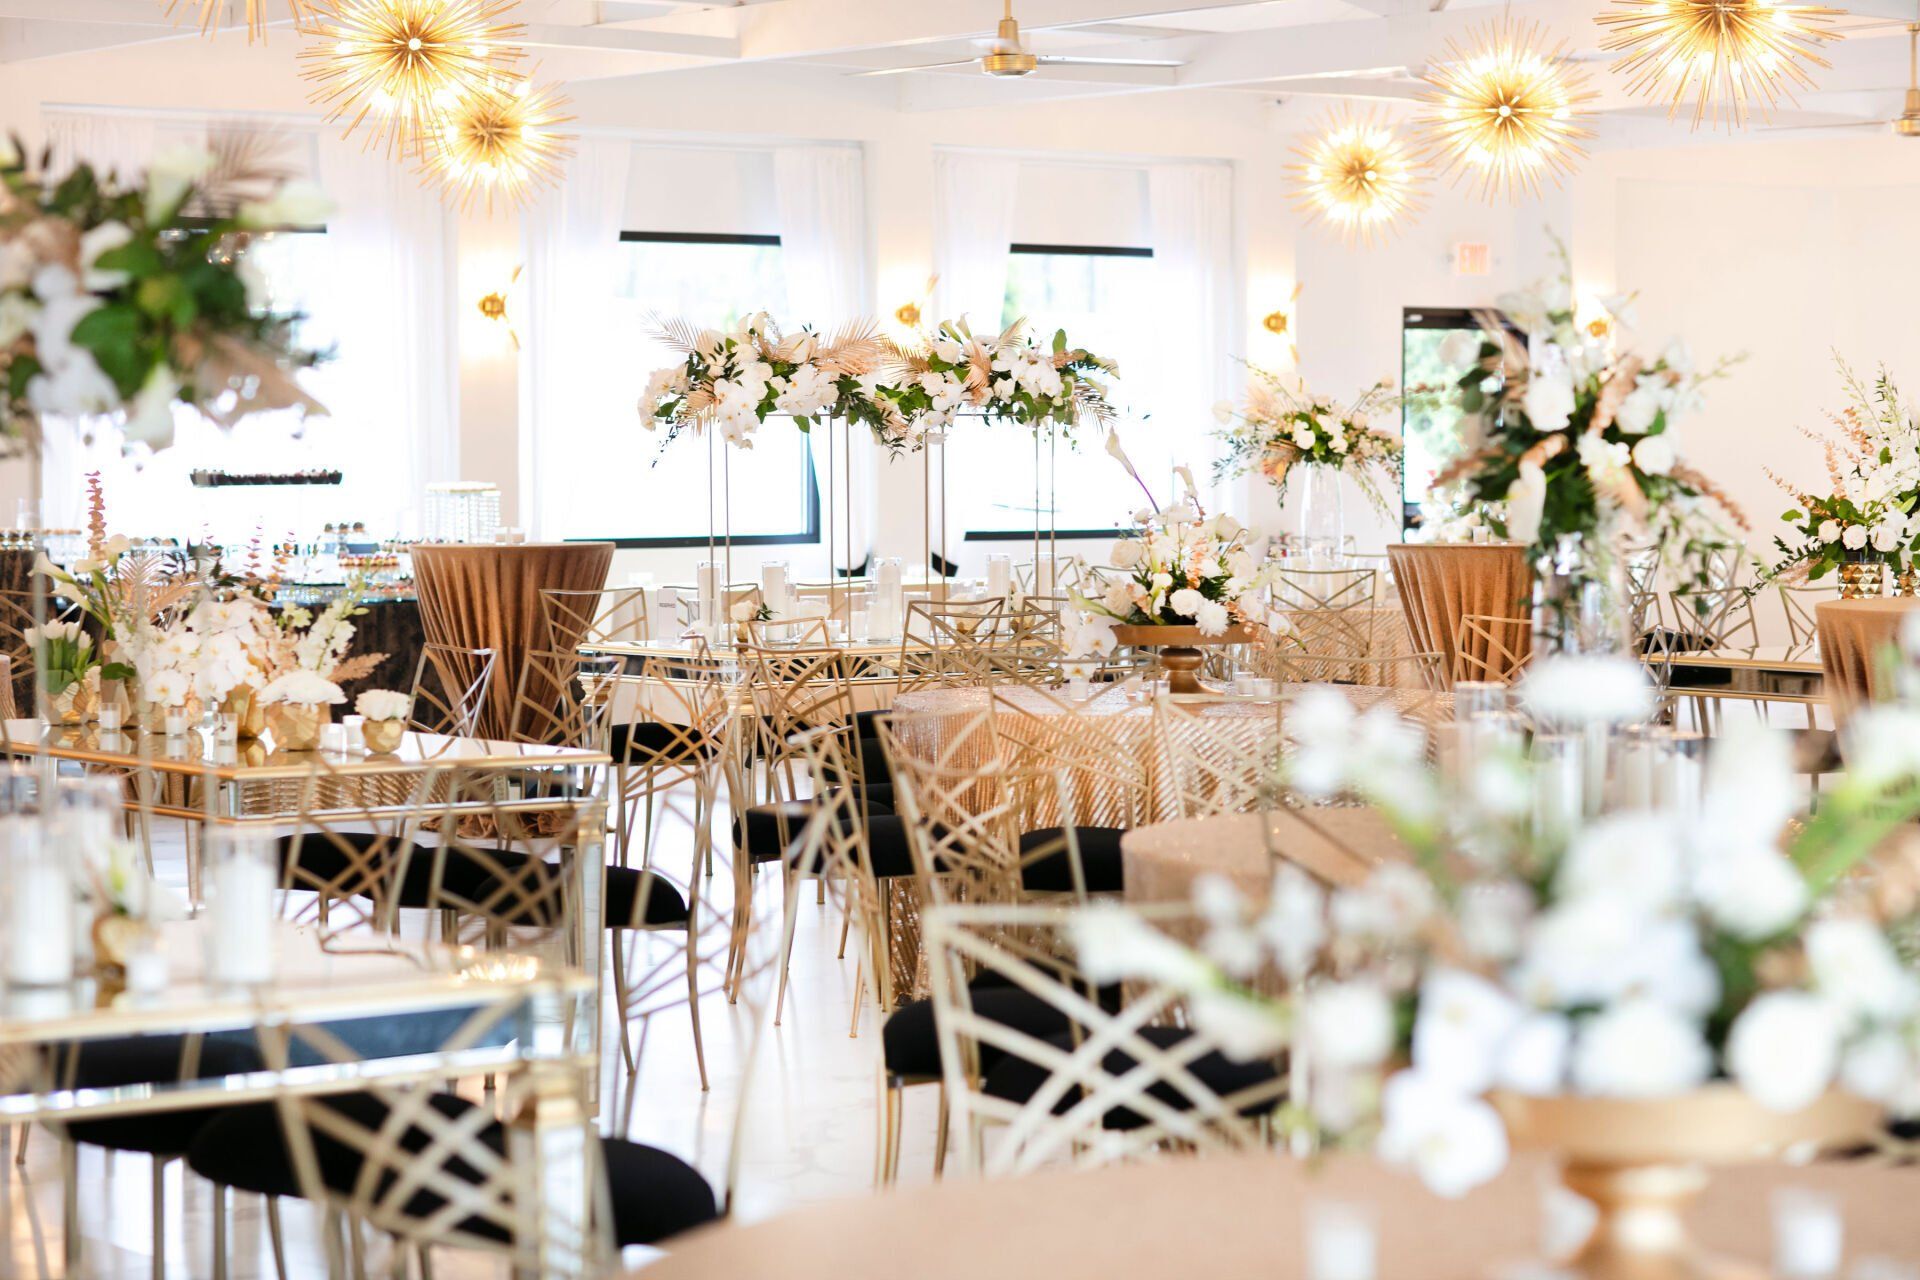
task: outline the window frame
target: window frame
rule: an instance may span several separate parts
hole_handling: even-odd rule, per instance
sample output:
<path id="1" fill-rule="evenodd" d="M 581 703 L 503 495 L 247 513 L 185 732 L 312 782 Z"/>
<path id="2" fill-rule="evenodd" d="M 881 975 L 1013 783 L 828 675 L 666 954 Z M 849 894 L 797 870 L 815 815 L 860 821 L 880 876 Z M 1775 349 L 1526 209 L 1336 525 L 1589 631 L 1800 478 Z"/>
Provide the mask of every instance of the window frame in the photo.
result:
<path id="1" fill-rule="evenodd" d="M 1032 542 L 1035 538 L 1045 536 L 1058 540 L 1088 541 L 1113 539 L 1123 535 L 1129 527 L 1128 523 L 1117 522 L 1112 528 L 996 530 L 967 530 L 962 535 L 962 542 L 996 543 L 1001 542 Z M 1017 241 L 1009 244 L 1009 256 L 1071 256 L 1152 259 L 1155 254 L 1150 246 L 1072 245 Z"/>
<path id="2" fill-rule="evenodd" d="M 1500 312 L 1491 308 L 1443 307 L 1408 307 L 1402 307 L 1400 386 L 1407 387 L 1407 348 L 1405 336 L 1409 330 L 1443 330 L 1482 331 L 1481 317 L 1488 315 L 1498 316 L 1504 329 L 1525 341 L 1525 335 Z M 1401 530 L 1403 539 L 1416 527 L 1411 522 L 1419 513 L 1419 504 L 1410 501 L 1407 490 L 1408 474 L 1403 466 L 1401 480 Z M 1407 426 L 1406 411 L 1404 403 L 1401 410 L 1401 439 L 1405 441 Z"/>
<path id="3" fill-rule="evenodd" d="M 699 548 L 723 542 L 736 546 L 790 546 L 818 545 L 822 539 L 821 498 L 811 432 L 806 434 L 805 526 L 800 532 L 725 536 L 716 533 L 638 537 L 572 537 L 564 541 L 609 543 L 619 550 Z M 772 234 L 623 230 L 617 235 L 620 243 L 781 247 L 781 236 Z"/>

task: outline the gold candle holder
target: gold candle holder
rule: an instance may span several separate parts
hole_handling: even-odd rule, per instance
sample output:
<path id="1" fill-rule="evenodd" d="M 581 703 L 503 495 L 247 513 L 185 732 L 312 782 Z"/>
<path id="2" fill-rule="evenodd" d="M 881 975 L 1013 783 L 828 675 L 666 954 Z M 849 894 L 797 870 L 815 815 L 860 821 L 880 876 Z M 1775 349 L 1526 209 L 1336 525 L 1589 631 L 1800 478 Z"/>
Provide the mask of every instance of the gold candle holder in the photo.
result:
<path id="1" fill-rule="evenodd" d="M 363 723 L 362 730 L 363 740 L 368 751 L 375 754 L 390 754 L 397 750 L 403 738 L 406 722 L 401 719 L 368 720 Z"/>
<path id="2" fill-rule="evenodd" d="M 331 708 L 324 704 L 275 703 L 267 709 L 267 726 L 272 733 L 276 749 L 283 751 L 311 751 L 319 746 L 322 728 L 331 721 Z"/>

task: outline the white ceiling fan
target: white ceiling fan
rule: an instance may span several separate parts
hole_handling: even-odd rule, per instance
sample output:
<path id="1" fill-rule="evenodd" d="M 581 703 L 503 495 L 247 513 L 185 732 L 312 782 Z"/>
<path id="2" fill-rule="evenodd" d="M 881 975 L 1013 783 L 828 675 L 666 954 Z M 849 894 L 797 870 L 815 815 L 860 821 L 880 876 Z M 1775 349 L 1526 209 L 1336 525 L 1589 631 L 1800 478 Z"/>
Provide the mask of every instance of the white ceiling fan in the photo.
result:
<path id="1" fill-rule="evenodd" d="M 878 69 L 854 73 L 858 76 L 881 76 L 977 65 L 982 72 L 990 76 L 1011 78 L 1024 77 L 1044 65 L 1127 66 L 1170 68 L 1182 65 L 1174 60 L 1114 58 L 1036 54 L 1027 49 L 1017 20 L 1012 11 L 1012 0 L 1005 0 L 1004 15 L 998 26 L 998 31 L 987 51 L 979 57 L 904 67 Z"/>
<path id="2" fill-rule="evenodd" d="M 1773 126 L 1762 131 L 1770 132 L 1795 132 L 1815 130 L 1880 129 L 1890 125 L 1892 135 L 1903 138 L 1920 138 L 1920 22 L 1905 24 L 1909 39 L 1909 82 L 1901 112 L 1896 116 L 1879 120 L 1851 121 L 1823 124 Z"/>

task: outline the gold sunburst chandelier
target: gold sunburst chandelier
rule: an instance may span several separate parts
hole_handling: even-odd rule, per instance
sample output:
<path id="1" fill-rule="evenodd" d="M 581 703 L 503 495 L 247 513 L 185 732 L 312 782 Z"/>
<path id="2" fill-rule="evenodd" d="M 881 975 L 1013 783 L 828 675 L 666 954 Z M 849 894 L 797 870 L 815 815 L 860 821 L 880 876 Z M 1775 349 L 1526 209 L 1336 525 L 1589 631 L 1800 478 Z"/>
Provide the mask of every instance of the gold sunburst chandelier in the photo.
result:
<path id="1" fill-rule="evenodd" d="M 1307 143 L 1294 149 L 1301 162 L 1288 166 L 1295 176 L 1297 206 L 1313 221 L 1323 221 L 1347 242 L 1369 246 L 1395 232 L 1398 220 L 1418 210 L 1422 176 L 1412 148 L 1391 121 L 1374 113 L 1360 114 L 1345 108 L 1319 122 Z"/>
<path id="2" fill-rule="evenodd" d="M 463 212 L 483 198 L 490 215 L 497 198 L 509 205 L 523 204 L 541 189 L 557 183 L 563 161 L 572 154 L 572 138 L 556 130 L 574 117 L 562 113 L 570 101 L 551 86 L 535 86 L 529 79 L 502 79 L 468 98 L 447 116 L 426 149 L 425 171 L 448 199 L 457 199 Z"/>
<path id="3" fill-rule="evenodd" d="M 1830 66 L 1817 52 L 1822 42 L 1841 38 L 1827 27 L 1842 11 L 1817 5 L 1775 4 L 1765 0 L 1616 0 L 1618 7 L 1597 15 L 1594 21 L 1614 32 L 1600 45 L 1604 51 L 1625 53 L 1614 69 L 1628 77 L 1628 92 L 1654 99 L 1670 99 L 1669 120 L 1689 96 L 1695 97 L 1692 126 L 1696 130 L 1704 118 L 1717 128 L 1724 119 L 1730 129 L 1746 125 L 1750 101 L 1765 119 L 1782 100 L 1792 103 L 1791 85 L 1814 88 L 1807 65 Z"/>
<path id="4" fill-rule="evenodd" d="M 200 15 L 198 25 L 203 36 L 218 29 L 222 15 L 228 6 L 228 0 L 162 0 L 166 17 L 172 18 L 177 10 L 187 12 L 197 7 Z M 262 39 L 266 36 L 268 0 L 245 0 L 244 15 L 249 45 L 257 37 Z M 286 7 L 296 26 L 302 25 L 312 17 L 312 0 L 286 0 Z"/>
<path id="5" fill-rule="evenodd" d="M 1586 153 L 1578 141 L 1592 135 L 1582 125 L 1585 106 L 1595 98 L 1583 70 L 1564 61 L 1565 43 L 1546 49 L 1544 27 L 1508 18 L 1470 33 L 1467 47 L 1450 40 L 1447 60 L 1430 72 L 1421 125 L 1430 161 L 1457 183 L 1463 176 L 1477 179 L 1483 199 L 1540 195 L 1543 176 L 1558 183 Z"/>
<path id="6" fill-rule="evenodd" d="M 486 91 L 492 80 L 522 55 L 512 43 L 524 33 L 522 25 L 502 21 L 515 0 L 315 0 L 314 41 L 301 50 L 305 78 L 314 84 L 309 99 L 326 110 L 328 121 L 346 120 L 347 136 L 364 123 L 369 125 L 368 147 L 384 144 L 389 153 L 422 154 L 446 117 L 471 96 Z"/>

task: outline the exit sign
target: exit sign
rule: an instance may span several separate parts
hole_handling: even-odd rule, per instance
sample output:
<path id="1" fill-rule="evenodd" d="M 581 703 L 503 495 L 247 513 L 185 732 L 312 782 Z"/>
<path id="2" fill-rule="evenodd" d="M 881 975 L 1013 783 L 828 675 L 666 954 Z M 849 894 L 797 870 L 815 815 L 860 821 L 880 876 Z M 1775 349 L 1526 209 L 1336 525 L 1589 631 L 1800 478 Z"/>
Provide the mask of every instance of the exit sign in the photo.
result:
<path id="1" fill-rule="evenodd" d="M 1453 271 L 1456 276 L 1484 276 L 1490 274 L 1491 258 L 1490 244 L 1477 242 L 1464 242 L 1453 245 Z"/>

